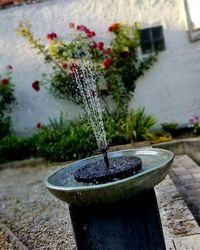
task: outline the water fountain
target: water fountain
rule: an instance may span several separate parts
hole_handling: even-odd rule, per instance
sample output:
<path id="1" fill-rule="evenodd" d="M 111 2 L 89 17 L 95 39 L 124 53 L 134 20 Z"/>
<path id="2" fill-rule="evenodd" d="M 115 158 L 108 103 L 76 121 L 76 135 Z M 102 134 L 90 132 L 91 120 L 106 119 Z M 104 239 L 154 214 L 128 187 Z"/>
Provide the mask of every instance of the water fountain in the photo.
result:
<path id="1" fill-rule="evenodd" d="M 65 201 L 69 204 L 70 215 L 78 249 L 89 250 L 89 249 L 102 250 L 157 249 L 161 250 L 165 248 L 155 194 L 153 188 L 157 184 L 163 180 L 168 172 L 174 156 L 172 152 L 161 149 L 135 149 L 108 153 L 108 145 L 104 128 L 103 119 L 96 88 L 94 72 L 90 63 L 82 63 L 74 69 L 74 75 L 79 92 L 82 99 L 83 106 L 94 132 L 98 147 L 103 154 L 80 160 L 68 165 L 58 170 L 52 174 L 46 179 L 45 183 L 50 192 L 58 198 Z"/>

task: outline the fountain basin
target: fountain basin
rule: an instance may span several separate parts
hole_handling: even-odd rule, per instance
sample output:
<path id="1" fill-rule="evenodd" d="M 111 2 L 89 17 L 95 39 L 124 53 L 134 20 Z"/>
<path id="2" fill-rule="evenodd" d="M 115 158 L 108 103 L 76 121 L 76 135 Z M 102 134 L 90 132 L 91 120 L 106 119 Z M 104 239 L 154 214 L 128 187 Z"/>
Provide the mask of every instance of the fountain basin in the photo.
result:
<path id="1" fill-rule="evenodd" d="M 77 182 L 74 178 L 74 174 L 76 170 L 86 164 L 102 159 L 102 155 L 98 155 L 75 162 L 64 167 L 56 171 L 46 178 L 45 184 L 50 192 L 59 199 L 63 200 L 70 204 L 77 205 L 83 205 L 100 204 L 112 202 L 124 199 L 128 199 L 146 190 L 150 189 L 164 179 L 168 172 L 172 163 L 174 156 L 173 152 L 163 149 L 153 149 L 135 149 L 112 152 L 108 154 L 108 158 L 124 156 L 135 156 L 141 158 L 143 167 L 137 174 L 120 180 L 115 180 L 115 181 L 102 184 L 88 184 Z"/>

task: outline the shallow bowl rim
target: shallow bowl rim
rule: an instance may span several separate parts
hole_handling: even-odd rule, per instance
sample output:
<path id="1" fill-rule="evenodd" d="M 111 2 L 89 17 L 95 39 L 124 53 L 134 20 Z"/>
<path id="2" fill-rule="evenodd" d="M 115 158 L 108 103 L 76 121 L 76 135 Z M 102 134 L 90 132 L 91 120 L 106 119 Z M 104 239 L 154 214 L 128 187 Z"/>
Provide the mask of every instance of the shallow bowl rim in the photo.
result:
<path id="1" fill-rule="evenodd" d="M 164 149 L 156 148 L 157 149 L 151 148 L 142 148 L 138 149 L 131 149 L 109 152 L 108 155 L 117 154 L 121 152 L 145 152 L 143 151 L 150 152 L 164 152 L 168 154 L 169 158 L 160 164 L 159 164 L 155 167 L 150 168 L 152 169 L 145 170 L 145 171 L 129 177 L 112 182 L 105 183 L 101 184 L 94 184 L 82 186 L 74 187 L 69 187 L 53 185 L 54 184 L 49 183 L 48 179 L 55 174 L 63 169 L 67 167 L 69 167 L 80 162 L 84 162 L 88 160 L 97 158 L 101 156 L 101 154 L 92 156 L 90 157 L 79 160 L 64 166 L 51 172 L 44 180 L 45 185 L 48 189 L 53 190 L 61 191 L 74 192 L 88 191 L 111 187 L 119 184 L 123 184 L 125 182 L 135 179 L 139 177 L 147 174 L 160 168 L 164 167 L 172 161 L 174 157 L 174 153 L 172 151 Z"/>

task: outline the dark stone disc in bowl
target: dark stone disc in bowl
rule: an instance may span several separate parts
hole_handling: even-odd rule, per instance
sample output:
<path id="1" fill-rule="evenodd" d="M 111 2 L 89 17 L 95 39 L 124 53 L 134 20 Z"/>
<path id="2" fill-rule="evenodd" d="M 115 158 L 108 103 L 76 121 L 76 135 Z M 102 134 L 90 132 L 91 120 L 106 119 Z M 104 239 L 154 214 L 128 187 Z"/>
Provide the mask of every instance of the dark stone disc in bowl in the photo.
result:
<path id="1" fill-rule="evenodd" d="M 142 162 L 140 158 L 139 157 L 131 156 L 120 156 L 122 157 L 117 157 L 109 158 L 109 162 L 110 164 L 109 169 L 106 165 L 103 159 L 89 163 L 81 167 L 74 173 L 74 177 L 78 182 L 91 183 L 104 183 L 112 181 L 115 179 L 122 179 L 133 175 L 138 171 L 140 170 L 142 166 Z"/>

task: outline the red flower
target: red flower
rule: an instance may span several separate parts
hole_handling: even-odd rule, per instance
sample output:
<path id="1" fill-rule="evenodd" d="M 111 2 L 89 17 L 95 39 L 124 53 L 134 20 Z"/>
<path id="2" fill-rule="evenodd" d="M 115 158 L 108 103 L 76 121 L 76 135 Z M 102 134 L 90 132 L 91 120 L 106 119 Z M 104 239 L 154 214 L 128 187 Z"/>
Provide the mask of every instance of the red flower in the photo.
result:
<path id="1" fill-rule="evenodd" d="M 53 40 L 57 38 L 57 34 L 53 32 L 47 34 L 47 38 L 50 40 Z"/>
<path id="2" fill-rule="evenodd" d="M 1 81 L 2 84 L 4 85 L 8 85 L 10 82 L 11 81 L 7 78 L 3 78 Z"/>
<path id="3" fill-rule="evenodd" d="M 106 69 L 108 69 L 112 61 L 112 59 L 110 57 L 108 58 L 107 59 L 104 63 L 105 70 Z"/>
<path id="4" fill-rule="evenodd" d="M 69 28 L 74 28 L 75 27 L 75 23 L 71 22 L 69 24 Z"/>
<path id="5" fill-rule="evenodd" d="M 88 31 L 90 32 L 85 32 L 87 33 L 87 37 L 90 38 L 94 37 L 96 34 L 94 31 Z"/>
<path id="6" fill-rule="evenodd" d="M 41 83 L 37 80 L 32 83 L 32 88 L 36 91 L 38 92 L 40 89 L 39 83 Z"/>
<path id="7" fill-rule="evenodd" d="M 73 71 L 75 71 L 78 66 L 76 63 L 72 63 L 70 66 L 70 70 Z"/>
<path id="8" fill-rule="evenodd" d="M 116 23 L 112 24 L 110 27 L 109 25 L 108 31 L 111 32 L 115 30 L 119 29 L 123 26 L 119 23 Z"/>
<path id="9" fill-rule="evenodd" d="M 7 65 L 7 67 L 8 69 L 13 70 L 13 69 L 12 65 Z"/>
<path id="10" fill-rule="evenodd" d="M 67 69 L 68 65 L 67 63 L 63 63 L 62 65 L 63 69 Z"/>
<path id="11" fill-rule="evenodd" d="M 94 41 L 93 40 L 91 47 L 95 49 L 96 47 L 97 49 L 97 43 Z"/>
<path id="12" fill-rule="evenodd" d="M 111 48 L 107 48 L 105 51 L 106 54 L 109 54 L 111 50 Z"/>
<path id="13" fill-rule="evenodd" d="M 82 25 L 77 25 L 77 29 L 78 31 L 82 31 L 86 33 L 87 37 L 90 38 L 94 37 L 96 34 L 94 31 L 90 31 L 86 26 Z"/>
<path id="14" fill-rule="evenodd" d="M 73 72 L 70 74 L 72 78 L 75 78 L 76 75 L 75 72 Z"/>
<path id="15" fill-rule="evenodd" d="M 99 50 L 103 50 L 104 48 L 104 43 L 103 42 L 99 42 L 98 45 Z"/>
<path id="16" fill-rule="evenodd" d="M 36 127 L 39 129 L 41 129 L 43 127 L 42 123 L 38 122 L 40 123 L 37 123 Z"/>
<path id="17" fill-rule="evenodd" d="M 111 26 L 109 26 L 108 31 L 111 32 L 113 31 L 113 27 Z"/>
<path id="18" fill-rule="evenodd" d="M 87 27 L 85 27 L 84 32 L 87 34 L 91 32 Z"/>
<path id="19" fill-rule="evenodd" d="M 78 31 L 85 31 L 85 32 L 89 31 L 87 27 L 83 25 L 78 25 L 77 28 Z"/>

